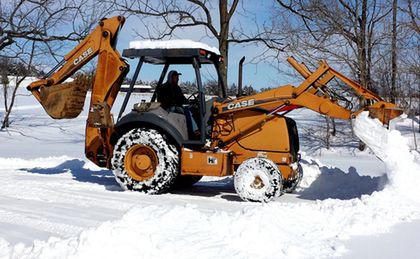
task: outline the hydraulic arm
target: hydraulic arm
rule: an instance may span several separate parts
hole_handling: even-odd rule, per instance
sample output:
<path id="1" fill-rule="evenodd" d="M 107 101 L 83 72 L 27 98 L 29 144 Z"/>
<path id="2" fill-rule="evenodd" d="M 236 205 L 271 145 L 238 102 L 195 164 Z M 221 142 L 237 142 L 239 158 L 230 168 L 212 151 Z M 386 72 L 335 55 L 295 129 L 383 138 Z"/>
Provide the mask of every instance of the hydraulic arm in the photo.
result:
<path id="1" fill-rule="evenodd" d="M 347 77 L 331 68 L 325 61 L 322 61 L 318 69 L 312 73 L 304 64 L 299 64 L 293 57 L 289 57 L 287 61 L 306 79 L 297 87 L 290 85 L 280 87 L 254 95 L 219 103 L 215 103 L 214 115 L 216 120 L 215 134 L 214 145 L 227 144 L 232 141 L 236 140 L 242 136 L 266 123 L 279 115 L 283 115 L 291 110 L 298 108 L 305 107 L 321 114 L 335 118 L 346 119 L 352 118 L 364 110 L 369 110 L 372 117 L 377 118 L 384 124 L 388 124 L 388 121 L 398 116 L 403 112 L 396 105 L 385 101 L 380 97 Z M 339 80 L 352 89 L 359 96 L 367 100 L 372 105 L 354 110 L 350 107 L 343 106 L 328 86 L 328 83 L 335 78 Z M 245 113 L 241 116 L 236 114 L 242 111 L 250 113 L 255 112 L 259 113 L 259 116 L 255 116 L 246 123 L 229 131 L 229 133 L 224 133 L 219 130 L 227 127 L 221 125 L 217 125 L 218 118 L 221 124 L 229 121 L 229 117 L 246 117 Z"/>
<path id="2" fill-rule="evenodd" d="M 90 35 L 77 45 L 72 51 L 68 53 L 60 63 L 48 73 L 45 78 L 31 83 L 27 88 L 41 104 L 49 115 L 54 119 L 73 118 L 78 116 L 83 108 L 86 94 L 90 84 L 85 76 L 79 76 L 73 82 L 67 83 L 62 83 L 68 78 L 74 74 L 93 58 L 98 56 L 98 62 L 96 72 L 93 80 L 91 98 L 87 123 L 86 128 L 86 133 L 85 152 L 87 157 L 96 164 L 102 166 L 109 166 L 112 147 L 109 142 L 110 136 L 112 132 L 113 123 L 113 119 L 110 111 L 120 88 L 123 79 L 129 70 L 129 66 L 122 58 L 115 48 L 118 34 L 126 19 L 121 16 L 117 16 L 107 19 L 103 19 Z"/>

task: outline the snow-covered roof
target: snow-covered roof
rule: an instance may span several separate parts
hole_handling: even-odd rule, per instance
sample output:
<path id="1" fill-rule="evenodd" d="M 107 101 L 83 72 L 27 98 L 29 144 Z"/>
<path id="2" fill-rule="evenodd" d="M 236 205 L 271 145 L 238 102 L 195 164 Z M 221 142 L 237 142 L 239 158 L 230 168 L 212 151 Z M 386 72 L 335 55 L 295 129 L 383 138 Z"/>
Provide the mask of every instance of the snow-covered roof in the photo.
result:
<path id="1" fill-rule="evenodd" d="M 149 40 L 139 41 L 131 41 L 129 44 L 129 48 L 140 49 L 179 49 L 194 48 L 198 48 L 210 51 L 216 54 L 220 55 L 220 51 L 217 48 L 213 47 L 201 42 L 197 42 L 190 40 L 184 39 L 186 40 L 178 40 L 156 41 Z"/>
<path id="2" fill-rule="evenodd" d="M 152 89 L 152 86 L 148 85 L 142 85 L 136 84 L 135 83 L 134 88 L 150 89 Z M 127 88 L 131 85 L 127 84 L 122 84 L 121 87 L 123 88 Z"/>

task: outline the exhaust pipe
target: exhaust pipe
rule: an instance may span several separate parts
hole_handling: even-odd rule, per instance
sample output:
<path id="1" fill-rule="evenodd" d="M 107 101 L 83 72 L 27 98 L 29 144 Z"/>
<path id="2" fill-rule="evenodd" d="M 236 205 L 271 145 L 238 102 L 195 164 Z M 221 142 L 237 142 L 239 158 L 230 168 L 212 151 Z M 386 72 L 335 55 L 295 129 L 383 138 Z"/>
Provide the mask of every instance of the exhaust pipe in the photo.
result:
<path id="1" fill-rule="evenodd" d="M 241 97 L 243 95 L 242 88 L 242 78 L 243 64 L 245 60 L 245 56 L 243 56 L 240 61 L 239 64 L 238 81 L 238 90 L 237 97 Z"/>

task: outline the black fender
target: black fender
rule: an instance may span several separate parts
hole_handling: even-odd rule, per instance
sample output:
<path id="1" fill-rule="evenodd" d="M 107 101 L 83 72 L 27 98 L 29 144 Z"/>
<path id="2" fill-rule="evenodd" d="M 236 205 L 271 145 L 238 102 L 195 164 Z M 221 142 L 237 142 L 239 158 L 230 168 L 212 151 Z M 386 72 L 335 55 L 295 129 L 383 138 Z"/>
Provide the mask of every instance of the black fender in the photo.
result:
<path id="1" fill-rule="evenodd" d="M 114 129 L 114 133 L 111 139 L 111 144 L 115 145 L 119 138 L 124 134 L 130 130 L 134 128 L 145 127 L 156 129 L 160 132 L 164 133 L 169 137 L 180 147 L 184 144 L 184 139 L 180 132 L 174 126 L 164 119 L 153 113 L 147 112 L 143 112 L 141 113 L 132 111 L 123 117 L 115 124 Z"/>

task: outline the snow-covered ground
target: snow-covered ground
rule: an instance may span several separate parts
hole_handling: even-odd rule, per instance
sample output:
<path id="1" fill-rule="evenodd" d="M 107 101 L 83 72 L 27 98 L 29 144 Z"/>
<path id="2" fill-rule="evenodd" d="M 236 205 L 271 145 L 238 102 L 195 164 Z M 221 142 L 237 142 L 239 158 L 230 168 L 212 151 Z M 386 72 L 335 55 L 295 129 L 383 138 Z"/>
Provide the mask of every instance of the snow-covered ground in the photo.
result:
<path id="1" fill-rule="evenodd" d="M 367 258 L 394 258 L 398 255 L 407 258 L 420 258 L 420 250 L 413 241 L 420 238 L 420 156 L 415 152 L 408 152 L 414 142 L 410 120 L 404 119 L 395 123 L 394 128 L 401 131 L 383 131 L 371 120 L 360 117 L 359 131 L 371 145 L 381 143 L 380 157 L 386 162 L 379 160 L 371 151 L 357 152 L 357 139 L 338 134 L 333 140 L 331 150 L 322 149 L 323 118 L 307 110 L 294 111 L 290 116 L 296 119 L 301 135 L 302 162 L 304 177 L 300 187 L 292 194 L 285 194 L 269 204 L 243 203 L 234 191 L 232 178 L 206 178 L 188 190 L 153 196 L 123 191 L 109 171 L 97 167 L 84 158 L 84 125 L 87 117 L 85 111 L 75 120 L 51 120 L 32 96 L 22 90 L 17 100 L 11 129 L 0 132 L 0 175 L 3 183 L 0 189 L 0 258 L 240 258 L 318 258 L 322 257 Z M 347 122 L 339 122 L 338 131 L 350 131 L 352 126 Z M 137 102 L 151 97 L 147 95 L 136 95 Z M 119 108 L 123 98 L 122 94 L 114 107 Z"/>

